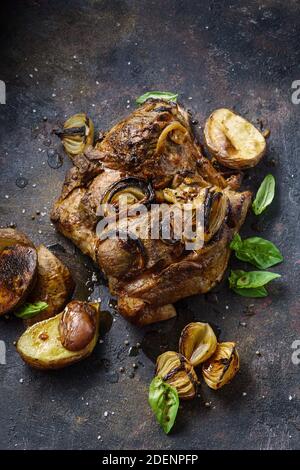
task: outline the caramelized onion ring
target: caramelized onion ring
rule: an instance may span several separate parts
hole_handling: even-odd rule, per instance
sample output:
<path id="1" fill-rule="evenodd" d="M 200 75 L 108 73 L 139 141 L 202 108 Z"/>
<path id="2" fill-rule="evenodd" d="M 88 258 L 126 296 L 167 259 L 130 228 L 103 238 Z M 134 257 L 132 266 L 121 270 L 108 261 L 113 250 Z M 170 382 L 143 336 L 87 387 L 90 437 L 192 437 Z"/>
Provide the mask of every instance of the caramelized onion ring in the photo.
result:
<path id="1" fill-rule="evenodd" d="M 164 128 L 159 137 L 157 143 L 155 153 L 158 154 L 161 152 L 164 146 L 166 139 L 168 136 L 170 132 L 177 130 L 184 134 L 184 138 L 188 135 L 188 131 L 180 122 L 176 121 L 175 121 Z"/>
<path id="2" fill-rule="evenodd" d="M 131 202 L 127 201 L 130 205 L 136 203 L 141 204 L 148 205 L 152 203 L 155 197 L 155 193 L 152 187 L 151 183 L 141 178 L 133 177 L 126 177 L 113 183 L 105 192 L 101 200 L 101 204 L 113 204 L 118 211 L 118 200 L 121 194 L 127 194 L 131 196 Z"/>

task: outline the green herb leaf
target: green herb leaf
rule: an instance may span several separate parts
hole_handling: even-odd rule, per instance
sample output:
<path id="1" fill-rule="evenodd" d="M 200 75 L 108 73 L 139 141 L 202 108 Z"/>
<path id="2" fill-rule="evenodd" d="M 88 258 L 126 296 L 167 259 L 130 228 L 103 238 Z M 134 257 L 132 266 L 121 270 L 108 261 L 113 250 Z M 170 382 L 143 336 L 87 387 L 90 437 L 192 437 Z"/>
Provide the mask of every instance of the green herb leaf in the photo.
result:
<path id="1" fill-rule="evenodd" d="M 266 271 L 250 271 L 252 272 L 247 272 L 243 275 L 238 278 L 236 283 L 236 287 L 241 288 L 255 288 L 263 286 L 270 282 L 272 280 L 281 277 L 279 274 L 274 273 Z"/>
<path id="2" fill-rule="evenodd" d="M 259 188 L 256 195 L 255 199 L 252 204 L 253 211 L 256 215 L 260 215 L 271 203 L 273 200 L 275 192 L 275 180 L 274 175 L 268 174 L 264 179 Z"/>
<path id="3" fill-rule="evenodd" d="M 26 303 L 15 312 L 14 313 L 18 318 L 27 319 L 34 317 L 36 315 L 42 311 L 48 308 L 48 304 L 46 302 L 38 301 L 33 304 L 29 303 Z"/>
<path id="4" fill-rule="evenodd" d="M 281 276 L 275 273 L 264 271 L 256 271 L 246 272 L 242 270 L 232 270 L 230 274 L 229 281 L 229 285 L 231 289 L 238 294 L 245 297 L 250 297 L 254 298 L 263 297 L 267 296 L 268 292 L 263 286 L 272 280 Z"/>
<path id="5" fill-rule="evenodd" d="M 283 261 L 283 257 L 277 247 L 271 242 L 262 238 L 258 237 L 252 237 L 242 240 L 239 234 L 236 234 L 233 239 L 229 247 L 234 250 L 237 258 L 244 261 L 251 263 L 257 267 L 261 269 L 266 269 L 279 263 Z"/>
<path id="6" fill-rule="evenodd" d="M 243 276 L 245 273 L 245 271 L 241 270 L 231 270 L 229 278 L 229 285 L 232 289 L 236 288 L 237 281 L 239 277 Z"/>
<path id="7" fill-rule="evenodd" d="M 176 94 L 169 92 L 150 91 L 142 95 L 136 99 L 136 103 L 138 104 L 142 104 L 151 98 L 154 99 L 162 99 L 164 100 L 176 102 L 178 97 L 178 94 Z"/>
<path id="8" fill-rule="evenodd" d="M 242 244 L 242 240 L 239 234 L 237 233 L 236 233 L 230 244 L 230 248 L 234 250 L 239 250 L 241 248 Z"/>
<path id="9" fill-rule="evenodd" d="M 152 381 L 149 388 L 149 403 L 155 415 L 157 420 L 160 424 L 166 434 L 168 434 L 172 428 L 174 424 L 178 410 L 179 406 L 179 400 L 178 393 L 176 389 L 165 382 L 159 377 L 155 377 Z"/>
<path id="10" fill-rule="evenodd" d="M 267 296 L 269 294 L 268 293 L 265 287 L 261 286 L 263 287 L 253 288 L 237 288 L 235 287 L 233 288 L 234 292 L 244 297 L 255 298 L 262 298 Z"/>

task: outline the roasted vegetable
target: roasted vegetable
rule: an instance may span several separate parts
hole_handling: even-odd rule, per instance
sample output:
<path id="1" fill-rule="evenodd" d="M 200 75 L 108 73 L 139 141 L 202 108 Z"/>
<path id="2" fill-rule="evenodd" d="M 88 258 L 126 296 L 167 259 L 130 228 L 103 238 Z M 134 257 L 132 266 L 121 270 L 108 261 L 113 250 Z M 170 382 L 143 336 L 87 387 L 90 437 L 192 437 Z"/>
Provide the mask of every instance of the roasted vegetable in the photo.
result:
<path id="1" fill-rule="evenodd" d="M 181 144 L 185 141 L 185 139 L 189 138 L 189 132 L 180 122 L 176 121 L 164 128 L 159 137 L 156 145 L 155 154 L 157 155 L 161 153 L 164 149 L 167 138 L 170 138 L 174 143 Z"/>
<path id="2" fill-rule="evenodd" d="M 72 157 L 84 152 L 84 149 L 89 145 L 93 145 L 94 135 L 94 126 L 92 120 L 84 113 L 80 113 L 72 116 L 65 122 L 62 130 L 56 130 L 55 132 L 61 139 L 66 152 Z"/>
<path id="3" fill-rule="evenodd" d="M 0 229 L 0 251 L 7 247 L 10 247 L 17 244 L 27 246 L 33 247 L 34 246 L 31 241 L 26 235 L 21 232 L 11 228 L 2 228 L 4 229 Z"/>
<path id="4" fill-rule="evenodd" d="M 27 300 L 33 304 L 39 301 L 47 302 L 48 307 L 25 321 L 28 326 L 51 317 L 61 312 L 73 293 L 75 285 L 68 268 L 50 251 L 43 245 L 40 245 L 37 249 L 38 259 L 38 271 L 37 280 L 34 291 L 32 292 Z"/>
<path id="5" fill-rule="evenodd" d="M 73 301 L 68 304 L 63 313 L 59 325 L 60 339 L 63 346 L 70 351 L 80 351 L 88 345 L 95 335 L 97 324 L 97 316 L 94 307 L 86 302 Z"/>
<path id="6" fill-rule="evenodd" d="M 27 246 L 15 244 L 14 246 L 5 248 L 0 252 L 0 315 L 7 313 L 16 308 L 23 302 L 24 302 L 33 287 L 36 280 L 37 268 L 37 254 L 34 248 Z"/>
<path id="7" fill-rule="evenodd" d="M 65 311 L 49 319 L 37 323 L 28 328 L 19 339 L 16 346 L 18 352 L 24 361 L 31 366 L 38 369 L 56 369 L 68 366 L 85 358 L 91 354 L 97 342 L 99 329 L 99 304 L 89 304 L 86 302 L 73 301 L 66 307 Z M 86 310 L 89 309 L 88 317 L 93 317 L 93 327 L 91 330 L 86 328 Z M 63 343 L 70 347 L 70 343 L 73 347 L 72 351 L 66 348 Z M 94 312 L 94 317 L 91 313 L 91 308 Z M 83 349 L 76 349 L 81 345 Z M 90 334 L 93 330 L 93 336 Z"/>
<path id="8" fill-rule="evenodd" d="M 234 342 L 224 342 L 218 344 L 214 354 L 203 364 L 202 369 L 203 378 L 208 386 L 213 389 L 216 390 L 220 388 L 232 380 L 235 375 L 239 369 L 239 356 Z"/>
<path id="9" fill-rule="evenodd" d="M 194 367 L 205 361 L 213 354 L 216 349 L 217 345 L 217 339 L 213 330 L 208 323 L 197 322 L 193 322 L 188 324 L 182 331 L 180 338 L 179 345 L 179 350 L 182 355 L 185 356 Z"/>
<path id="10" fill-rule="evenodd" d="M 249 122 L 229 109 L 221 108 L 212 113 L 206 122 L 204 132 L 205 140 L 208 148 L 218 162 L 227 167 L 235 169 L 243 169 L 253 167 L 260 161 L 266 150 L 266 142 L 264 136 Z"/>
<path id="11" fill-rule="evenodd" d="M 114 206 L 117 212 L 119 210 L 119 206 L 120 198 L 124 198 L 122 203 L 124 204 L 126 198 L 126 205 L 140 204 L 149 205 L 154 199 L 154 192 L 151 184 L 145 180 L 140 178 L 132 177 L 126 177 L 112 184 L 106 191 L 101 200 L 101 204 L 110 204 Z M 105 215 L 108 215 L 109 211 L 107 211 Z"/>
<path id="12" fill-rule="evenodd" d="M 146 262 L 146 254 L 144 245 L 141 239 L 132 237 L 129 232 L 127 235 L 127 240 L 124 233 L 124 238 L 109 238 L 99 241 L 97 252 L 97 259 L 105 273 L 114 277 L 121 276 L 125 279 L 132 277 L 137 273 L 143 270 Z"/>
<path id="13" fill-rule="evenodd" d="M 164 382 L 166 382 L 177 390 L 179 398 L 184 399 L 192 399 L 196 395 L 198 379 L 193 367 L 187 359 L 182 354 L 171 351 L 169 351 L 162 354 L 157 358 L 156 367 L 156 376 L 161 377 Z"/>

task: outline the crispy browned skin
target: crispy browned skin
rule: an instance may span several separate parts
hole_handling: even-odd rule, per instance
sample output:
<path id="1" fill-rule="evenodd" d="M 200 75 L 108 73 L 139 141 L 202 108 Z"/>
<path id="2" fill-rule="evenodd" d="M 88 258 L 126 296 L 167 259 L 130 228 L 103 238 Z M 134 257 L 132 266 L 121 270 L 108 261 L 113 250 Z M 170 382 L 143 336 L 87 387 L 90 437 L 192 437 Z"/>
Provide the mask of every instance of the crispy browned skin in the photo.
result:
<path id="1" fill-rule="evenodd" d="M 14 246 L 4 248 L 0 253 L 0 315 L 5 314 L 18 307 L 26 298 L 33 287 L 36 280 L 37 268 L 37 254 L 35 248 L 27 246 L 15 244 Z"/>
<path id="2" fill-rule="evenodd" d="M 15 229 L 11 228 L 2 228 L 4 229 L 0 229 L 0 251 L 7 247 L 13 246 L 17 244 L 27 246 L 34 247 L 34 246 L 30 239 L 23 233 Z"/>
<path id="3" fill-rule="evenodd" d="M 182 298 L 192 295 L 209 291 L 222 277 L 227 266 L 230 253 L 229 244 L 233 236 L 243 223 L 251 200 L 251 192 L 237 192 L 238 181 L 236 177 L 227 178 L 214 168 L 210 161 L 202 155 L 200 147 L 195 140 L 190 126 L 188 114 L 178 105 L 159 100 L 153 100 L 146 103 L 111 129 L 102 141 L 97 143 L 95 148 L 89 147 L 85 153 L 73 159 L 74 166 L 66 177 L 61 196 L 53 207 L 52 218 L 59 230 L 76 244 L 83 252 L 91 257 L 107 275 L 111 292 L 118 296 L 118 307 L 123 316 L 134 323 L 143 325 L 173 317 L 176 313 L 172 304 Z M 173 187 L 176 178 L 183 181 L 191 177 L 197 179 L 201 187 L 216 188 L 226 200 L 226 213 L 216 234 L 201 249 L 194 251 L 185 251 L 182 244 L 166 244 L 161 239 L 153 240 L 146 238 L 142 240 L 144 261 L 139 264 L 140 248 L 130 241 L 116 240 L 110 239 L 100 242 L 96 234 L 96 226 L 98 221 L 97 206 L 104 194 L 113 183 L 127 176 L 139 177 L 151 182 L 155 190 Z M 163 146 L 157 145 L 164 129 L 173 124 L 182 126 L 186 131 L 180 140 L 167 136 Z M 139 217 L 130 219 L 130 224 L 135 225 Z M 143 225 L 147 227 L 147 217 L 140 215 L 146 218 Z"/>
<path id="4" fill-rule="evenodd" d="M 47 303 L 48 307 L 32 318 L 25 320 L 25 324 L 28 326 L 56 315 L 61 312 L 68 301 L 71 297 L 75 287 L 75 284 L 68 268 L 50 251 L 43 245 L 40 245 L 37 249 L 38 261 L 38 268 L 36 285 L 33 291 L 28 298 L 28 301 L 32 303 L 39 301 L 43 301 Z"/>

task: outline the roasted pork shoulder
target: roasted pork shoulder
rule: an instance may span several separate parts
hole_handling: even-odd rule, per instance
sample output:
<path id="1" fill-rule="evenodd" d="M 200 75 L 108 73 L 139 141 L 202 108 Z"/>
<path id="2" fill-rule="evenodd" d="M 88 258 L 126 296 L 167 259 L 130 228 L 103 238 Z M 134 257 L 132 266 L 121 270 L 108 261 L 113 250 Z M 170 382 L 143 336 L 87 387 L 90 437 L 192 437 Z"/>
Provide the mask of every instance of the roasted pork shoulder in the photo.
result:
<path id="1" fill-rule="evenodd" d="M 188 113 L 177 104 L 159 100 L 150 100 L 112 128 L 94 147 L 87 146 L 83 154 L 72 156 L 73 166 L 66 176 L 61 195 L 54 205 L 51 217 L 58 230 L 75 243 L 83 252 L 91 257 L 107 277 L 112 294 L 117 296 L 119 312 L 128 320 L 140 326 L 171 318 L 176 314 L 173 303 L 185 297 L 209 291 L 221 280 L 228 263 L 230 252 L 229 243 L 243 223 L 251 200 L 251 192 L 238 192 L 239 176 L 221 172 L 203 154 L 193 134 Z M 203 209 L 203 244 L 197 249 L 187 249 L 183 239 L 166 239 L 162 236 L 153 239 L 149 235 L 151 227 L 147 211 L 137 211 L 136 215 L 125 219 L 118 212 L 119 228 L 118 236 L 111 238 L 99 237 L 99 223 L 105 214 L 99 212 L 99 204 L 111 203 L 117 208 L 119 195 L 126 196 L 129 205 L 145 207 L 159 212 L 160 204 L 177 207 L 187 202 Z M 130 236 L 136 232 L 137 224 L 144 229 L 139 237 Z M 109 233 L 110 225 L 109 218 L 104 230 Z"/>

